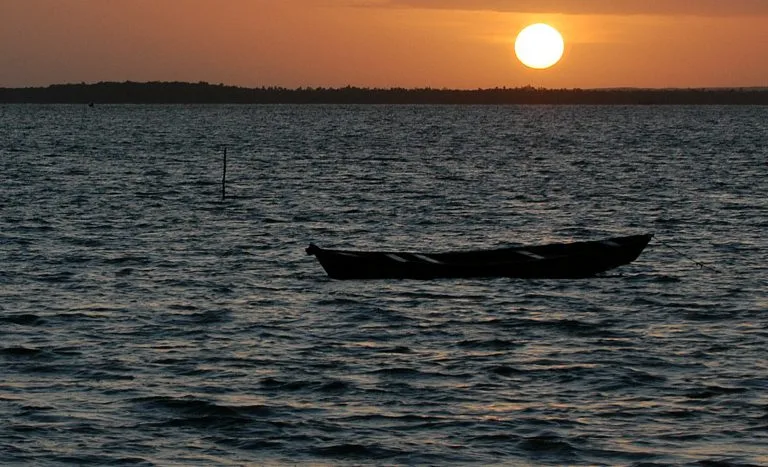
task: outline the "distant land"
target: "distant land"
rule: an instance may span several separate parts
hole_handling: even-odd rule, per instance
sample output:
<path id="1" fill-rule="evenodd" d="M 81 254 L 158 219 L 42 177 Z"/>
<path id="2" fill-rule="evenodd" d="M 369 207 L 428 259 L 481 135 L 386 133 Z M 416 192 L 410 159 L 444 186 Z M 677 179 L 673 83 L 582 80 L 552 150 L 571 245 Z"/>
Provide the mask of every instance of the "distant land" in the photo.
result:
<path id="1" fill-rule="evenodd" d="M 133 104 L 473 104 L 496 105 L 519 104 L 658 105 L 768 105 L 768 88 L 717 88 L 661 89 L 621 88 L 609 89 L 552 89 L 527 87 L 466 90 L 423 88 L 365 88 L 348 86 L 339 88 L 300 88 L 292 89 L 280 87 L 245 88 L 220 84 L 173 82 L 127 82 L 102 82 L 91 84 L 58 84 L 45 87 L 11 88 L 0 88 L 0 103 Z"/>

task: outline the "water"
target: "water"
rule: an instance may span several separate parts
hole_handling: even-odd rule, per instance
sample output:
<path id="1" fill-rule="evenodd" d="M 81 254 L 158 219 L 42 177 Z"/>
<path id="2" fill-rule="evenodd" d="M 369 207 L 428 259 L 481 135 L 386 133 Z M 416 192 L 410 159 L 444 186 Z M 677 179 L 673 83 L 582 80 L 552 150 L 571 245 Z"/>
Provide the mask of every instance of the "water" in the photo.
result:
<path id="1" fill-rule="evenodd" d="M 0 463 L 45 465 L 452 464 L 560 465 L 768 465 L 768 242 L 768 107 L 103 106 L 0 106 L 0 331 Z M 330 280 L 303 249 L 311 240 L 322 246 L 441 250 L 595 238 L 650 231 L 657 236 L 637 261 L 597 279 L 568 281 L 464 280 L 339 282 Z M 228 148 L 227 200 L 219 199 L 223 146 Z"/>

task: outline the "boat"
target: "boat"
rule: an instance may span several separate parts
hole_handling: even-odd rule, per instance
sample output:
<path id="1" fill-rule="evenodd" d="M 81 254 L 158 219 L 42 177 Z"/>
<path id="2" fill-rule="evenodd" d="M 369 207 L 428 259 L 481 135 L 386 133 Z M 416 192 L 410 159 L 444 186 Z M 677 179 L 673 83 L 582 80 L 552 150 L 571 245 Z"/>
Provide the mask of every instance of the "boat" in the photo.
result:
<path id="1" fill-rule="evenodd" d="M 330 278 L 343 280 L 364 279 L 426 279 L 449 278 L 494 278 L 499 277 L 529 279 L 570 279 L 590 277 L 632 262 L 639 256 L 654 235 L 652 233 L 608 238 L 599 240 L 564 243 L 553 243 L 529 246 L 518 246 L 481 250 L 428 253 L 397 251 L 363 251 L 323 248 L 311 243 L 306 250 L 307 255 L 315 256 Z"/>

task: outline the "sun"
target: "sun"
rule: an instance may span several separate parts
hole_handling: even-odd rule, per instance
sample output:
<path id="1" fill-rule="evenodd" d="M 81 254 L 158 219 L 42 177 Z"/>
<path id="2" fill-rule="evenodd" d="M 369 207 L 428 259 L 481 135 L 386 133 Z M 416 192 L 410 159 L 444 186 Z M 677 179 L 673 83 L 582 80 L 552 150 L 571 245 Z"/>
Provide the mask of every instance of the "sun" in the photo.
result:
<path id="1" fill-rule="evenodd" d="M 515 52 L 518 59 L 526 66 L 535 69 L 545 69 L 554 65 L 561 59 L 564 49 L 564 43 L 562 35 L 553 27 L 543 23 L 538 23 L 527 26 L 518 35 L 515 42 Z"/>

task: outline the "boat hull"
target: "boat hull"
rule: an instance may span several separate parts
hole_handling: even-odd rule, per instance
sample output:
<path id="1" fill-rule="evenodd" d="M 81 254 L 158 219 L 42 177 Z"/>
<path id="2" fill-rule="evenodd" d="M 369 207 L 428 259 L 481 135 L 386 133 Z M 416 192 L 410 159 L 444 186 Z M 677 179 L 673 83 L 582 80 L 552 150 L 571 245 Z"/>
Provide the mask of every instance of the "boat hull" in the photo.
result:
<path id="1" fill-rule="evenodd" d="M 638 257 L 652 238 L 652 234 L 645 234 L 611 238 L 600 240 L 515 247 L 485 250 L 435 253 L 423 253 L 388 251 L 366 251 L 327 249 L 311 244 L 306 250 L 307 254 L 314 255 L 331 278 L 345 280 L 358 279 L 421 279 L 503 277 L 528 279 L 541 278 L 564 279 L 589 277 L 630 263 Z"/>

